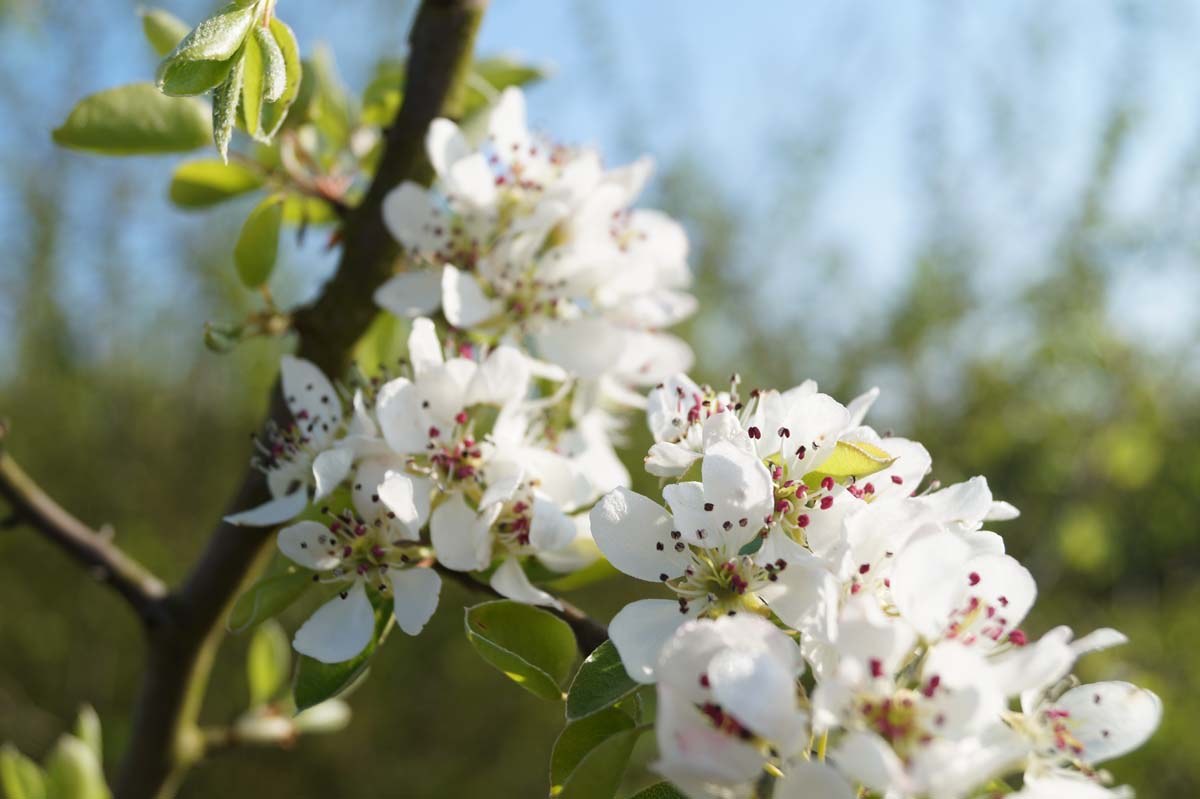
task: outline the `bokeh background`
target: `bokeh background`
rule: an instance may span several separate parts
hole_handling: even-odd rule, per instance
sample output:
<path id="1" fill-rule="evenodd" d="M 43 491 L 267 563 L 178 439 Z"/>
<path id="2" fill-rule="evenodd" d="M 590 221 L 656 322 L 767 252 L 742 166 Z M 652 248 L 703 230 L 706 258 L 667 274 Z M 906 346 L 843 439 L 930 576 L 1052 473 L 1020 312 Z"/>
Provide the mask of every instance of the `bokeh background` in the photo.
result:
<path id="1" fill-rule="evenodd" d="M 808 376 L 842 399 L 878 384 L 874 424 L 925 441 L 945 483 L 980 473 L 1024 514 L 999 529 L 1037 577 L 1042 593 L 1029 628 L 1118 626 L 1133 638 L 1128 646 L 1086 659 L 1081 674 L 1139 681 L 1164 696 L 1165 723 L 1146 749 L 1111 765 L 1147 799 L 1200 795 L 1199 693 L 1200 351 L 1200 8 L 1187 0 L 972 3 L 842 0 L 760 3 L 496 0 L 482 27 L 480 53 L 514 53 L 554 68 L 553 78 L 529 92 L 533 122 L 567 141 L 599 144 L 614 164 L 651 152 L 660 166 L 647 202 L 679 216 L 690 230 L 702 312 L 685 327 L 701 358 L 698 376 L 717 382 L 736 369 L 750 385 L 789 386 Z M 9 448 L 62 502 L 92 524 L 111 523 L 121 544 L 172 581 L 185 572 L 239 478 L 283 341 L 253 341 L 226 356 L 202 348 L 203 322 L 239 318 L 255 301 L 237 285 L 229 254 L 246 202 L 197 216 L 171 208 L 165 194 L 174 158 L 102 159 L 54 150 L 48 134 L 82 94 L 151 75 L 155 59 L 142 41 L 133 1 L 3 0 L 0 10 L 0 411 L 13 424 Z M 352 697 L 355 723 L 337 736 L 303 740 L 295 752 L 232 752 L 197 769 L 182 796 L 535 797 L 546 791 L 545 767 L 561 711 L 509 685 L 464 643 L 458 608 L 470 598 L 447 588 L 442 609 L 420 640 L 389 640 L 368 682 Z M 109 767 L 119 754 L 141 665 L 139 629 L 122 605 L 27 528 L 0 529 L 0 737 L 40 756 L 87 699 L 105 721 Z M 332 47 L 347 84 L 360 90 L 379 57 L 401 55 L 412 7 L 404 2 L 281 0 L 306 52 L 320 40 Z M 288 245 L 276 295 L 295 302 L 312 295 L 334 265 L 320 235 Z M 223 648 L 204 717 L 229 721 L 244 705 L 243 640 Z M 618 579 L 571 597 L 604 618 L 643 589 Z M 192 22 L 208 9 L 204 0 L 162 0 L 167 9 Z M 637 477 L 644 435 L 635 427 L 629 460 Z M 295 607 L 283 620 L 292 629 L 305 611 Z"/>

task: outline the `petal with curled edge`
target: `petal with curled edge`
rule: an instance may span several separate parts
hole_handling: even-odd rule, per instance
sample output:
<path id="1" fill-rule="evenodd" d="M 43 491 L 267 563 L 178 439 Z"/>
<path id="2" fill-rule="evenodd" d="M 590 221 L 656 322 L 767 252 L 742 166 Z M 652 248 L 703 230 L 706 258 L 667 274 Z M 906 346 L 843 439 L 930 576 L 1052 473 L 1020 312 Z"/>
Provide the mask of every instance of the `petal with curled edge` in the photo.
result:
<path id="1" fill-rule="evenodd" d="M 361 581 L 357 581 L 344 596 L 336 596 L 321 607 L 297 630 L 293 642 L 295 650 L 324 663 L 340 663 L 355 657 L 365 649 L 373 638 L 375 625 L 374 611 Z"/>

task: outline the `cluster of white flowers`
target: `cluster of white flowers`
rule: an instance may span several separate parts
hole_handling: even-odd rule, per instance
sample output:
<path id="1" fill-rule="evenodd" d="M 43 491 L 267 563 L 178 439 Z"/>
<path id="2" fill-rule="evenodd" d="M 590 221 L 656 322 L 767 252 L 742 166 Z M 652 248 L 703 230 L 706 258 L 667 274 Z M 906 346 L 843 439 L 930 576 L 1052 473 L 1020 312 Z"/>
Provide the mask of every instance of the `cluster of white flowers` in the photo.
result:
<path id="1" fill-rule="evenodd" d="M 282 524 L 278 548 L 332 595 L 294 636 L 298 651 L 330 664 L 355 657 L 373 640 L 376 609 L 386 599 L 401 630 L 417 635 L 436 608 L 444 570 L 471 573 L 505 597 L 535 605 L 559 606 L 529 575 L 577 571 L 602 556 L 634 578 L 661 583 L 669 597 L 632 602 L 613 618 L 609 634 L 633 680 L 657 684 L 658 769 L 692 797 L 752 797 L 767 779 L 777 799 L 1015 796 L 1024 799 L 1082 799 L 1125 796 L 1096 765 L 1142 744 L 1160 720 L 1158 697 L 1124 682 L 1079 686 L 1069 674 L 1078 656 L 1125 640 L 1109 629 L 1075 640 L 1065 627 L 1031 641 L 1020 627 L 1037 594 L 1034 580 L 984 524 L 1017 517 L 1012 505 L 994 500 L 985 479 L 922 488 L 932 462 L 920 443 L 879 434 L 862 422 L 878 391 L 842 405 L 809 382 L 787 391 L 717 391 L 688 379 L 692 351 L 663 330 L 692 313 L 686 239 L 679 225 L 658 212 L 630 208 L 651 171 L 646 161 L 606 171 L 594 150 L 562 146 L 528 130 L 521 92 L 508 89 L 496 105 L 478 144 L 448 119 L 433 123 L 426 144 L 437 178 L 431 189 L 406 182 L 387 197 L 384 220 L 405 251 L 405 270 L 375 291 L 379 306 L 412 322 L 406 358 L 384 376 L 335 385 L 308 361 L 284 358 L 281 387 L 295 422 L 257 442 L 273 500 L 229 520 L 259 526 Z M 645 468 L 663 480 L 663 505 L 633 492 L 611 441 L 629 407 L 645 408 L 654 440 Z M 1024 780 L 1017 794 L 997 780 L 1019 771 Z"/>
<path id="2" fill-rule="evenodd" d="M 533 584 L 526 569 L 536 560 L 541 575 L 574 571 L 598 559 L 585 512 L 605 492 L 630 482 L 610 440 L 622 422 L 614 412 L 645 404 L 634 388 L 690 366 L 692 353 L 682 341 L 660 330 L 692 313 L 686 238 L 680 226 L 660 213 L 629 208 L 652 170 L 647 160 L 606 172 L 594 150 L 564 147 L 527 131 L 522 93 L 504 92 L 488 120 L 486 138 L 476 150 L 455 123 L 441 118 L 430 127 L 426 149 L 438 176 L 432 189 L 406 182 L 387 196 L 384 219 L 406 252 L 406 269 L 378 289 L 375 300 L 387 311 L 412 319 L 406 359 L 384 377 L 335 386 L 314 364 L 285 357 L 280 383 L 294 422 L 257 442 L 273 500 L 228 518 L 231 523 L 263 526 L 293 522 L 279 532 L 279 549 L 334 594 L 294 636 L 296 650 L 324 662 L 342 662 L 359 654 L 372 641 L 376 604 L 388 596 L 399 628 L 415 636 L 435 611 L 442 582 L 436 568 L 475 573 L 505 598 L 557 608 L 558 600 Z"/>
<path id="3" fill-rule="evenodd" d="M 1016 508 L 994 500 L 984 477 L 943 488 L 920 488 L 932 462 L 921 444 L 879 434 L 862 423 L 875 391 L 844 406 L 807 383 L 786 392 L 755 392 L 743 403 L 736 388 L 720 393 L 680 375 L 651 391 L 647 417 L 656 441 L 646 458 L 647 470 L 669 479 L 662 492 L 669 509 L 621 487 L 610 493 L 590 512 L 595 541 L 611 563 L 634 577 L 663 583 L 674 598 L 641 600 L 628 605 L 613 620 L 609 632 L 632 679 L 657 683 L 659 770 L 692 797 L 752 797 L 763 778 L 776 778 L 775 798 L 842 799 L 870 795 L 943 799 L 1008 794 L 1002 778 L 1023 771 L 1022 799 L 1080 799 L 1128 796 L 1127 788 L 1112 789 L 1097 765 L 1141 745 L 1158 725 L 1162 708 L 1155 694 L 1120 681 L 1081 685 L 1069 674 L 1078 656 L 1125 641 L 1115 630 L 1101 630 L 1078 640 L 1063 626 L 1032 642 L 1020 627 L 1037 595 L 1034 579 L 983 524 L 1017 517 Z"/>

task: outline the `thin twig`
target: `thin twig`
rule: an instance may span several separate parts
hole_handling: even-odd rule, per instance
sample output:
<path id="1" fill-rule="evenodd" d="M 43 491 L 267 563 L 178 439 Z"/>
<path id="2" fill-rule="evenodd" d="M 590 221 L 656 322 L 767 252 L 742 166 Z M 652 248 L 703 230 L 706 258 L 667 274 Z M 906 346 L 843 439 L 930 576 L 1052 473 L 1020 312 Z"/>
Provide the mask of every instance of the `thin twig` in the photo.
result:
<path id="1" fill-rule="evenodd" d="M 26 473 L 7 452 L 0 448 L 0 493 L 11 506 L 12 514 L 3 520 L 3 527 L 24 521 L 78 561 L 98 580 L 110 586 L 127 601 L 147 624 L 156 624 L 164 621 L 165 611 L 163 601 L 167 593 L 165 585 L 146 568 L 126 554 L 111 541 L 111 537 L 93 529 L 63 508 Z M 0 440 L 7 431 L 6 426 L 0 426 Z"/>
<path id="2" fill-rule="evenodd" d="M 558 596 L 554 598 L 562 605 L 562 610 L 548 607 L 544 609 L 554 614 L 571 626 L 581 653 L 586 656 L 608 639 L 608 633 L 605 626 L 592 618 L 581 609 Z M 468 573 L 451 570 L 440 564 L 435 564 L 434 568 L 441 575 L 471 590 L 479 592 L 495 598 L 506 598 L 490 586 L 475 579 Z"/>

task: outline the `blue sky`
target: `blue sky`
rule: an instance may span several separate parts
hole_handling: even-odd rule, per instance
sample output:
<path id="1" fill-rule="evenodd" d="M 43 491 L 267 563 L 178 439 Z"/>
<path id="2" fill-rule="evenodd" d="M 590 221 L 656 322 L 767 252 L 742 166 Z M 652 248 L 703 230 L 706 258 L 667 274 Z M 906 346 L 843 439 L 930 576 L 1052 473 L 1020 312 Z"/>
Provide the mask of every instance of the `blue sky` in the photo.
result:
<path id="1" fill-rule="evenodd" d="M 1135 141 L 1118 167 L 1119 200 L 1112 209 L 1137 246 L 1122 246 L 1113 292 L 1113 321 L 1131 334 L 1170 348 L 1194 332 L 1200 280 L 1186 243 L 1196 199 L 1171 192 L 1200 131 L 1195 77 L 1200 74 L 1200 19 L 1191 3 L 1008 2 L 1001 4 L 843 0 L 733 4 L 704 0 L 607 0 L 604 4 L 550 0 L 494 0 L 480 35 L 481 53 L 514 53 L 554 68 L 554 77 L 529 96 L 533 123 L 566 141 L 597 144 L 616 163 L 648 151 L 664 164 L 689 157 L 712 175 L 716 189 L 748 219 L 732 268 L 763 284 L 762 302 L 783 319 L 803 282 L 824 279 L 817 265 L 835 251 L 847 265 L 850 289 L 843 297 L 853 316 L 887 302 L 902 283 L 921 232 L 963 219 L 988 234 L 977 281 L 983 293 L 1005 298 L 1048 263 L 1047 249 L 1094 158 L 1098 129 L 1115 91 L 1127 90 L 1138 119 Z M 3 169 L 54 163 L 47 134 L 81 94 L 152 75 L 154 59 L 142 42 L 133 4 L 90 1 L 48 4 L 49 18 L 38 25 L 7 26 L 0 34 L 5 114 Z M 72 154 L 64 161 L 72 189 L 62 208 L 70 230 L 68 258 L 79 265 L 60 290 L 85 313 L 104 289 L 85 266 L 107 238 L 129 266 L 149 314 L 160 313 L 182 291 L 178 252 L 172 252 L 178 230 L 199 232 L 204 222 L 169 208 L 163 192 L 174 158 L 102 161 Z M 320 40 L 332 45 L 348 83 L 359 88 L 380 52 L 401 53 L 409 17 L 384 0 L 350 3 L 280 0 L 280 14 L 294 26 L 304 49 Z M 0 243 L 18 260 L 24 248 L 16 195 L 0 186 Z M 109 230 L 114 181 L 135 177 L 120 230 Z M 308 265 L 310 289 L 331 261 L 313 247 L 295 256 Z M 197 0 L 162 0 L 162 6 L 192 21 L 208 6 Z M 948 209 L 932 209 L 922 189 L 931 176 L 950 199 Z M 801 153 L 816 153 L 814 170 L 797 168 Z"/>

